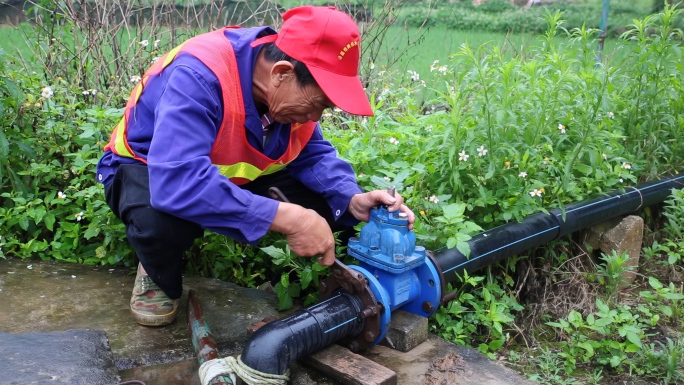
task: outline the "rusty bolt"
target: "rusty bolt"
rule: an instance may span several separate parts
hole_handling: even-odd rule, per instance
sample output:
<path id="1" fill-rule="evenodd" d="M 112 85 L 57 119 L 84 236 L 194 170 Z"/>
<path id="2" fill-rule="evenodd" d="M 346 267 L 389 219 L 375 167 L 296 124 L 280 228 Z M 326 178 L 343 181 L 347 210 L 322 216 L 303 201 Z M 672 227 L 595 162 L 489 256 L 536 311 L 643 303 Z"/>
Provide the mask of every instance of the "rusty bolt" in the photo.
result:
<path id="1" fill-rule="evenodd" d="M 424 303 L 423 301 L 422 308 L 424 312 L 428 313 L 432 312 L 433 308 L 432 302 L 426 301 Z"/>
<path id="2" fill-rule="evenodd" d="M 354 340 L 349 343 L 347 347 L 348 347 L 349 350 L 353 352 L 357 352 L 359 350 L 359 346 L 358 342 Z"/>
<path id="3" fill-rule="evenodd" d="M 373 309 L 371 308 L 367 308 L 365 309 L 359 313 L 360 318 L 364 319 L 372 315 L 373 313 Z"/>

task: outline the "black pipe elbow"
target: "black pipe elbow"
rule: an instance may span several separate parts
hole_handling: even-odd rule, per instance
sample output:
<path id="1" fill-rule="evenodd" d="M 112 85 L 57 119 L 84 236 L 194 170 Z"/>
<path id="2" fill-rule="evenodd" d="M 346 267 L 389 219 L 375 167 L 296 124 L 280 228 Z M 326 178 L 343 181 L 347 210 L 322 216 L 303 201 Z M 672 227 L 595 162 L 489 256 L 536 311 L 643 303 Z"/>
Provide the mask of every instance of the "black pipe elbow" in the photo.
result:
<path id="1" fill-rule="evenodd" d="M 355 296 L 341 290 L 337 295 L 311 307 L 300 311 L 289 317 L 271 322 L 258 329 L 249 339 L 241 355 L 242 362 L 251 368 L 260 372 L 281 375 L 285 373 L 290 363 L 297 359 L 328 346 L 343 338 L 357 335 L 363 330 L 364 322 L 358 315 L 363 308 L 360 300 Z"/>

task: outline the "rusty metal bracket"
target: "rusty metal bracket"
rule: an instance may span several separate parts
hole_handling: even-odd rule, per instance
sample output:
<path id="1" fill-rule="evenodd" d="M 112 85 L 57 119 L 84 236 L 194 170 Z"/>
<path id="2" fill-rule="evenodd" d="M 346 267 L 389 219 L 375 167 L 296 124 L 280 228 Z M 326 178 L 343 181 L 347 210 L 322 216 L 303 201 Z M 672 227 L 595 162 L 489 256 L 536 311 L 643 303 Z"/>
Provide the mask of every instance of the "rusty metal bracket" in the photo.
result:
<path id="1" fill-rule="evenodd" d="M 360 334 L 342 339 L 340 343 L 353 352 L 368 349 L 380 334 L 381 315 L 385 310 L 383 305 L 377 301 L 371 290 L 367 281 L 363 275 L 357 271 L 351 269 L 336 258 L 332 267 L 331 265 L 332 275 L 319 283 L 319 300 L 323 301 L 331 297 L 339 290 L 344 290 L 354 295 L 361 300 L 364 308 L 358 315 L 364 322 L 364 328 Z"/>

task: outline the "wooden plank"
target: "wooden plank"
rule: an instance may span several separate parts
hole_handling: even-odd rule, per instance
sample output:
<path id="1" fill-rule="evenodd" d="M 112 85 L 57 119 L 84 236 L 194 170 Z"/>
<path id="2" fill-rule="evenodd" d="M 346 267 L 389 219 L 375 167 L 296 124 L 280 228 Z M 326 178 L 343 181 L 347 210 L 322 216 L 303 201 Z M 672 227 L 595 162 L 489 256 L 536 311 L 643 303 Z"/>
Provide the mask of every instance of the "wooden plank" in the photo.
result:
<path id="1" fill-rule="evenodd" d="M 397 385 L 397 376 L 395 372 L 381 365 L 338 345 L 334 344 L 308 357 L 301 359 L 300 361 L 321 371 L 326 375 L 345 384 L 354 385 Z"/>

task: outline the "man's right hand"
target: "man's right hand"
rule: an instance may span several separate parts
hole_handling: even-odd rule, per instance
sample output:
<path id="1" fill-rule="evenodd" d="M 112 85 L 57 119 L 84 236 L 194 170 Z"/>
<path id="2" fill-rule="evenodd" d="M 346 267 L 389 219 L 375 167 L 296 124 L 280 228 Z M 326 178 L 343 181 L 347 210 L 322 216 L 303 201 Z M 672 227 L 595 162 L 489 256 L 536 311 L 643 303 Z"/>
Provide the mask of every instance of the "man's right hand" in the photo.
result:
<path id="1" fill-rule="evenodd" d="M 335 257 L 335 241 L 331 230 L 325 219 L 313 210 L 306 209 L 301 206 L 289 203 L 279 202 L 277 213 L 271 225 L 270 230 L 285 234 L 290 248 L 296 254 L 303 257 L 312 257 L 320 254 L 322 256 L 318 261 L 321 266 L 330 266 L 334 263 Z"/>

